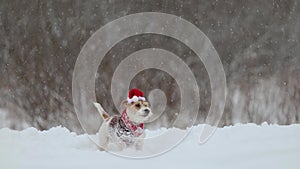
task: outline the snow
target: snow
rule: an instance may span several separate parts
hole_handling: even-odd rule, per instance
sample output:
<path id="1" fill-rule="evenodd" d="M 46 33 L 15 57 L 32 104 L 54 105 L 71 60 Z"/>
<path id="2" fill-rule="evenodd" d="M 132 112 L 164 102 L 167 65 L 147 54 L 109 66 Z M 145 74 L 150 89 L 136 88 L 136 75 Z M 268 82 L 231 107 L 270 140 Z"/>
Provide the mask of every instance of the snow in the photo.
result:
<path id="1" fill-rule="evenodd" d="M 254 124 L 239 124 L 234 126 L 219 128 L 213 136 L 206 144 L 199 145 L 199 136 L 202 126 L 193 127 L 191 132 L 183 142 L 168 152 L 152 158 L 140 159 L 132 159 L 120 157 L 107 152 L 99 151 L 94 143 L 89 139 L 88 135 L 77 135 L 62 127 L 56 127 L 46 131 L 39 131 L 34 128 L 29 128 L 22 131 L 16 131 L 6 128 L 0 129 L 0 169 L 6 169 L 21 168 L 34 169 L 73 168 L 71 169 L 84 168 L 94 169 L 105 168 L 137 168 L 141 169 L 154 168 L 201 168 L 205 169 L 212 168 L 220 169 L 249 168 L 261 168 L 280 169 L 285 168 L 294 169 L 299 168 L 300 162 L 300 125 L 296 124 L 287 126 L 271 125 L 263 124 L 261 127 Z M 157 131 L 146 131 L 146 133 L 152 137 L 158 134 L 164 133 L 167 129 L 160 129 Z M 179 133 L 180 129 L 168 129 Z M 161 144 L 157 142 L 157 147 Z"/>

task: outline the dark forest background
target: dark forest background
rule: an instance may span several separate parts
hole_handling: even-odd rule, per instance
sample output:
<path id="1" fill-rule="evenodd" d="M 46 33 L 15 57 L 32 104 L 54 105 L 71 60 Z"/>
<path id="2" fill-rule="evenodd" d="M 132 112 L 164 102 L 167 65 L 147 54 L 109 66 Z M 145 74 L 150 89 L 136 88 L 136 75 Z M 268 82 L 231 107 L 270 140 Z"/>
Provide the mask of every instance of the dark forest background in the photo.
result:
<path id="1" fill-rule="evenodd" d="M 112 20 L 132 13 L 153 11 L 173 14 L 183 18 L 194 24 L 207 35 L 219 54 L 226 73 L 228 92 L 226 107 L 219 127 L 238 123 L 255 123 L 260 124 L 264 122 L 286 125 L 300 122 L 300 42 L 300 9 L 298 0 L 265 0 L 249 1 L 243 0 L 225 1 L 208 1 L 204 0 L 184 1 L 175 0 L 169 1 L 142 1 L 138 0 L 122 1 L 73 1 L 69 0 L 57 1 L 38 1 L 34 0 L 18 1 L 0 1 L 0 127 L 8 127 L 19 130 L 31 126 L 43 130 L 54 126 L 61 125 L 79 133 L 82 131 L 73 108 L 72 97 L 72 74 L 75 63 L 81 49 L 90 36 L 101 27 Z M 173 39 L 164 36 L 144 34 L 126 39 L 116 45 L 105 57 L 98 70 L 99 74 L 96 84 L 97 99 L 109 113 L 117 113 L 116 109 L 113 105 L 110 93 L 110 81 L 115 68 L 120 63 L 121 59 L 140 49 L 154 47 L 162 48 L 170 51 L 181 57 L 195 73 L 200 89 L 200 107 L 197 123 L 203 123 L 209 109 L 211 96 L 208 75 L 203 64 L 194 59 L 194 53 L 185 45 Z M 139 73 L 132 81 L 131 85 L 143 89 L 147 95 L 151 89 L 159 88 L 164 91 L 168 99 L 166 109 L 162 117 L 150 124 L 148 128 L 170 127 L 170 123 L 175 117 L 174 112 L 180 108 L 180 92 L 174 79 L 164 72 L 156 70 L 148 70 Z"/>

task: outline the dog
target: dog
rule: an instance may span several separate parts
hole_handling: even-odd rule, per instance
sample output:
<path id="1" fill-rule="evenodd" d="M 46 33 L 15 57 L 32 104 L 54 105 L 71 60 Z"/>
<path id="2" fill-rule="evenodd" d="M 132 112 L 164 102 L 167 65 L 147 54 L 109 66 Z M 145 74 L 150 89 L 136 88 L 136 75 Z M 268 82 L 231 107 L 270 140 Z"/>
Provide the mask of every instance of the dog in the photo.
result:
<path id="1" fill-rule="evenodd" d="M 152 115 L 150 107 L 149 102 L 147 102 L 144 96 L 143 92 L 136 88 L 134 88 L 129 91 L 127 99 L 121 102 L 121 105 L 125 106 L 124 110 L 123 110 L 121 115 L 109 116 L 102 108 L 99 103 L 93 103 L 100 114 L 103 120 L 103 122 L 98 132 L 99 136 L 99 140 L 100 150 L 113 151 L 121 151 L 129 147 L 135 147 L 136 150 L 141 150 L 143 145 L 143 140 L 145 137 L 144 127 L 144 123 L 148 121 Z"/>

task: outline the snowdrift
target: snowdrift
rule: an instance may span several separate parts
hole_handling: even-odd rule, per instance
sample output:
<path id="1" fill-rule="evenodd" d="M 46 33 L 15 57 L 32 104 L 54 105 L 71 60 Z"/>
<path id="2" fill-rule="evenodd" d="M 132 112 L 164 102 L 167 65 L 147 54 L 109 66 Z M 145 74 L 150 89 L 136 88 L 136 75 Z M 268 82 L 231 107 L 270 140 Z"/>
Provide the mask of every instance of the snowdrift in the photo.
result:
<path id="1" fill-rule="evenodd" d="M 71 169 L 87 168 L 91 169 L 108 168 L 137 168 L 141 169 L 154 168 L 201 168 L 205 169 L 214 168 L 218 169 L 249 168 L 253 169 L 264 168 L 276 168 L 280 169 L 285 168 L 294 169 L 298 169 L 300 164 L 300 125 L 281 126 L 264 124 L 259 126 L 253 124 L 241 125 L 230 126 L 232 127 L 219 128 L 213 136 L 207 143 L 200 145 L 198 143 L 201 126 L 194 127 L 186 139 L 180 144 L 170 151 L 154 158 L 142 159 L 137 160 L 119 157 L 107 152 L 102 152 L 98 150 L 96 145 L 89 139 L 88 135 L 77 135 L 62 127 L 56 127 L 46 131 L 38 131 L 34 128 L 29 128 L 22 131 L 14 131 L 6 128 L 0 129 L 0 169 L 6 169 L 21 168 L 32 169 L 73 168 Z M 160 129 L 159 131 L 146 131 L 148 135 L 154 135 L 162 132 L 168 129 Z M 169 129 L 170 130 L 179 130 L 177 129 Z"/>

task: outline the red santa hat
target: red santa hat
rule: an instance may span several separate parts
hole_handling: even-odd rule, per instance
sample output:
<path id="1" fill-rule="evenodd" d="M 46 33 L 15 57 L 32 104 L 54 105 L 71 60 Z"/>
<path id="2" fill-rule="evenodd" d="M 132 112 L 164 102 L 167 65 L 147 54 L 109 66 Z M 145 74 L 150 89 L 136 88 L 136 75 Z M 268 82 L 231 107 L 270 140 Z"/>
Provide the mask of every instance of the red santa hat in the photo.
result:
<path id="1" fill-rule="evenodd" d="M 144 98 L 144 93 L 140 90 L 136 88 L 132 88 L 129 92 L 128 94 L 127 101 L 129 104 L 133 102 L 142 101 L 146 101 L 145 96 Z"/>

